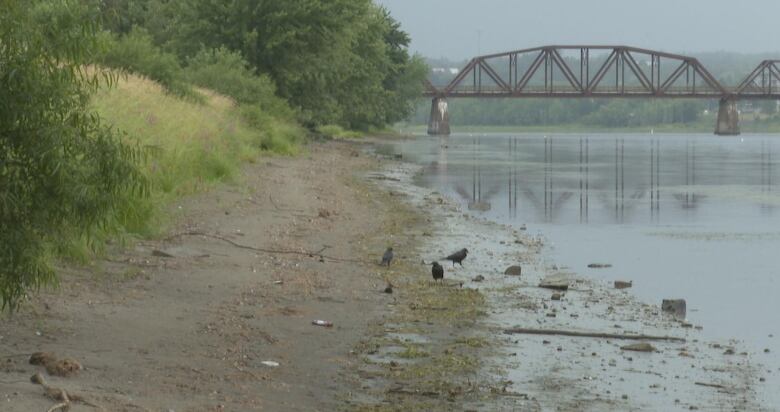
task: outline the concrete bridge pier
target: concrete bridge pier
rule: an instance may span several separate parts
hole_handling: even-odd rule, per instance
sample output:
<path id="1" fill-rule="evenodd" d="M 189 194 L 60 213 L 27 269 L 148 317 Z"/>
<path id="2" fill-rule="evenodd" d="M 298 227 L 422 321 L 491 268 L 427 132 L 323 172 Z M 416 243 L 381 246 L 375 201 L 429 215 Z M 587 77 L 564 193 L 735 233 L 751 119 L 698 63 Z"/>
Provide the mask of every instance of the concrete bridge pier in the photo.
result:
<path id="1" fill-rule="evenodd" d="M 740 135 L 739 118 L 739 114 L 736 100 L 732 99 L 720 99 L 719 108 L 715 133 L 717 135 Z"/>
<path id="2" fill-rule="evenodd" d="M 435 136 L 450 136 L 450 131 L 448 105 L 447 99 L 443 97 L 436 97 L 432 99 L 432 103 L 428 126 L 428 135 Z"/>

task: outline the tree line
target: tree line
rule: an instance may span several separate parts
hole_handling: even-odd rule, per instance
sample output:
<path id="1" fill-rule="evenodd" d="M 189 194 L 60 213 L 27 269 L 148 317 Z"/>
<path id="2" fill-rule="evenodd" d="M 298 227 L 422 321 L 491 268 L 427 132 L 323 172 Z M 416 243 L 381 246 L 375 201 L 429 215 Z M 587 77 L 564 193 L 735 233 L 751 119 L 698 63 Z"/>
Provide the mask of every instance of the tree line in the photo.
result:
<path id="1" fill-rule="evenodd" d="M 151 188 L 143 167 L 149 152 L 101 119 L 89 104 L 95 91 L 117 82 L 117 71 L 104 71 L 105 67 L 146 76 L 160 83 L 170 93 L 195 102 L 204 97 L 195 91 L 196 86 L 212 89 L 234 99 L 244 120 L 261 130 L 280 117 L 313 130 L 328 124 L 350 129 L 369 130 L 402 120 L 412 113 L 427 71 L 424 61 L 408 52 L 410 39 L 390 13 L 368 0 L 0 0 L 0 187 L 0 307 L 15 310 L 29 291 L 57 281 L 53 267 L 65 242 L 74 236 L 98 243 L 97 232 L 122 232 L 120 205 L 130 197 L 146 197 Z"/>

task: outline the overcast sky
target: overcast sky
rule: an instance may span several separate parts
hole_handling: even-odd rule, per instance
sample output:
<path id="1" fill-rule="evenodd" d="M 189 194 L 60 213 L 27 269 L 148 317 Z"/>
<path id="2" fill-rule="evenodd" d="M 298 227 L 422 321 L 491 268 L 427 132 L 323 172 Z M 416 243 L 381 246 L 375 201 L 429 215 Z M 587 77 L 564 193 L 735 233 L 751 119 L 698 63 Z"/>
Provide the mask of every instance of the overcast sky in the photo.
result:
<path id="1" fill-rule="evenodd" d="M 442 57 L 457 59 L 472 57 L 479 53 L 498 52 L 551 44 L 622 44 L 674 52 L 732 51 L 749 53 L 760 52 L 777 52 L 780 59 L 780 0 L 483 0 L 376 0 L 386 6 L 412 37 L 412 50 L 429 57 Z"/>

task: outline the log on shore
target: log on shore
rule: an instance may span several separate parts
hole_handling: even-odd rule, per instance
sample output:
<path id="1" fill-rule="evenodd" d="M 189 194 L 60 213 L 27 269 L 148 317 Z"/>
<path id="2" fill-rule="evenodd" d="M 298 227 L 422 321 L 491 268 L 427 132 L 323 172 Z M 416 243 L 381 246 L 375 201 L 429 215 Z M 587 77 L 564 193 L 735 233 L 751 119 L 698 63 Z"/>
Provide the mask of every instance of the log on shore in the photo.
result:
<path id="1" fill-rule="evenodd" d="M 686 339 L 678 337 L 665 336 L 642 335 L 605 333 L 593 332 L 584 332 L 564 330 L 548 329 L 516 328 L 505 329 L 504 334 L 524 334 L 547 335 L 554 335 L 580 337 L 600 338 L 607 339 L 640 340 L 667 341 L 686 342 Z"/>

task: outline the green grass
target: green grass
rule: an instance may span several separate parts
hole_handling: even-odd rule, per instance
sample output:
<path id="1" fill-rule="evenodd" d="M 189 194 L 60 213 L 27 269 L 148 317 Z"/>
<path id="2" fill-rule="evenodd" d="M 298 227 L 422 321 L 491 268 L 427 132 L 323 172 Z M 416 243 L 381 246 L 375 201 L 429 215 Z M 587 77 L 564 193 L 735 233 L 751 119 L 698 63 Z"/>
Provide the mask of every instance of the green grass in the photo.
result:
<path id="1" fill-rule="evenodd" d="M 347 130 L 338 125 L 325 125 L 317 127 L 317 132 L 322 135 L 330 138 L 343 139 L 354 139 L 361 138 L 365 136 L 363 133 L 357 131 Z"/>
<path id="2" fill-rule="evenodd" d="M 140 144 L 147 153 L 144 170 L 151 187 L 148 198 L 128 193 L 126 201 L 118 212 L 113 230 L 146 237 L 158 235 L 165 227 L 165 208 L 180 197 L 206 190 L 219 182 L 236 182 L 242 164 L 254 161 L 262 153 L 295 154 L 303 135 L 302 129 L 290 121 L 264 116 L 262 123 L 251 121 L 231 99 L 203 89 L 196 89 L 204 98 L 202 104 L 167 93 L 158 83 L 138 76 L 121 76 L 116 85 L 101 90 L 93 99 L 93 107 L 106 123 L 125 133 L 126 142 Z"/>

